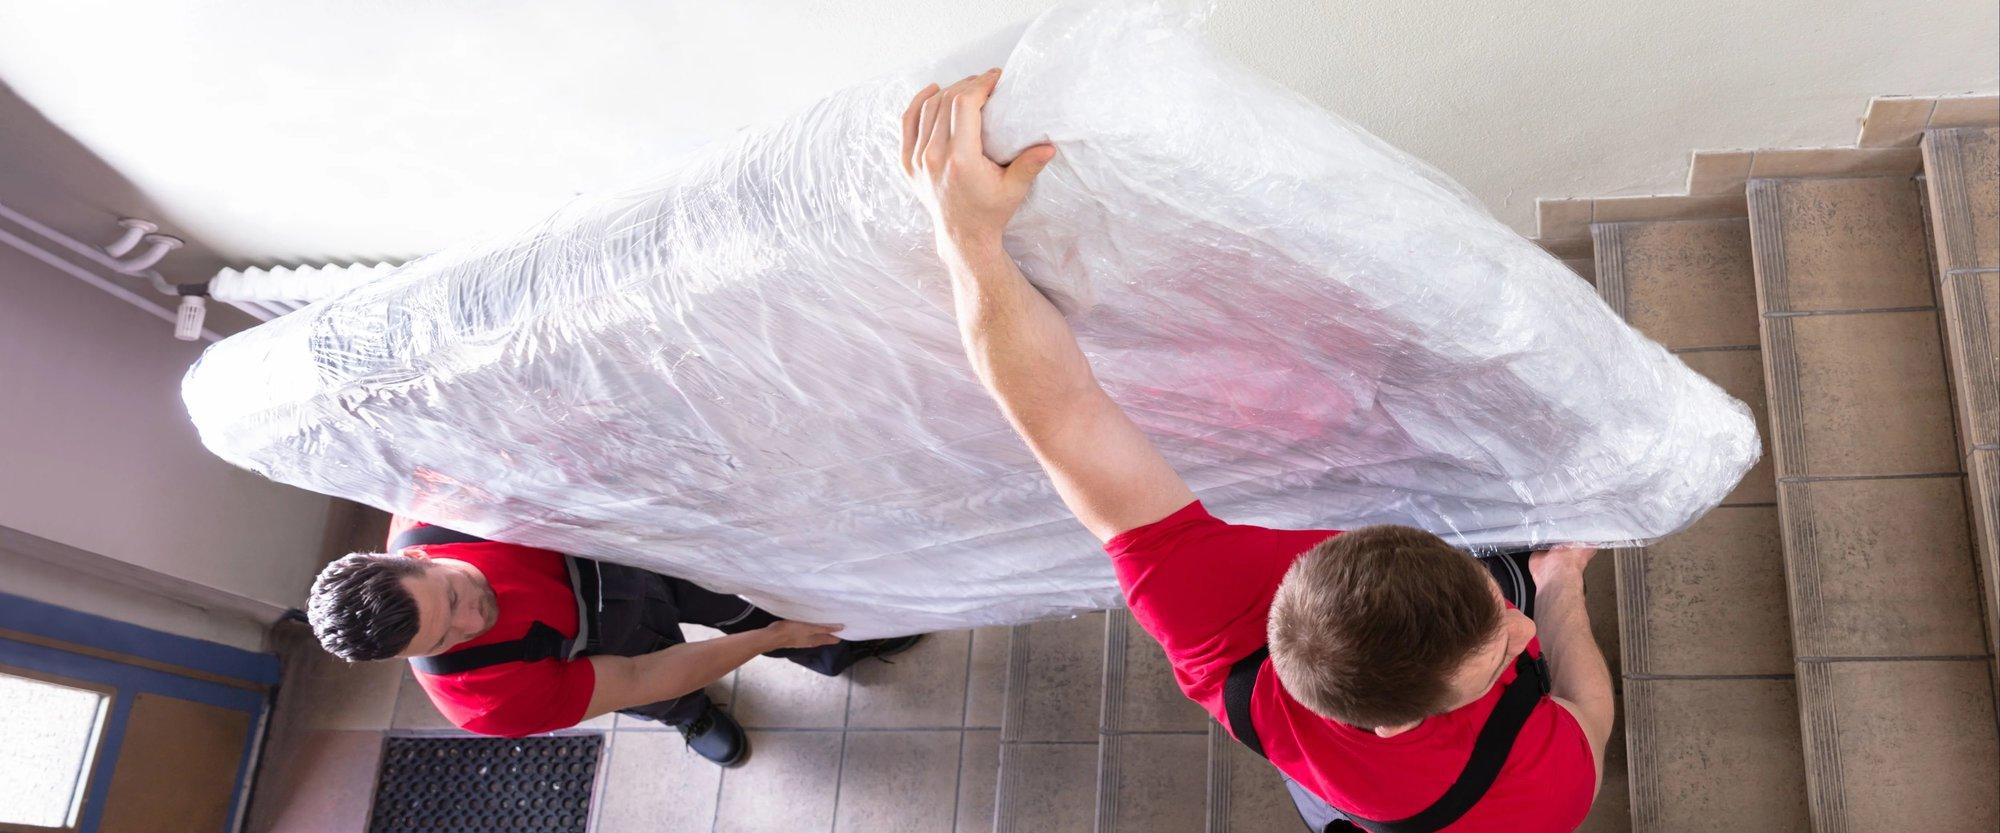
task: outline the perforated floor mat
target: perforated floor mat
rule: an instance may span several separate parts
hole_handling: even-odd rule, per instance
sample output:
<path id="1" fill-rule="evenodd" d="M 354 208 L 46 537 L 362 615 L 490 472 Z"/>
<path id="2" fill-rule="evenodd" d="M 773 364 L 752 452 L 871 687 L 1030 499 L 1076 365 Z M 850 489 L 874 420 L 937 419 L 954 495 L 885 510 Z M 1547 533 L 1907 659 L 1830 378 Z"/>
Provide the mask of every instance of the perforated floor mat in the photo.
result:
<path id="1" fill-rule="evenodd" d="M 515 739 L 393 737 L 386 740 L 369 830 L 377 833 L 585 833 L 602 742 L 601 734 Z"/>

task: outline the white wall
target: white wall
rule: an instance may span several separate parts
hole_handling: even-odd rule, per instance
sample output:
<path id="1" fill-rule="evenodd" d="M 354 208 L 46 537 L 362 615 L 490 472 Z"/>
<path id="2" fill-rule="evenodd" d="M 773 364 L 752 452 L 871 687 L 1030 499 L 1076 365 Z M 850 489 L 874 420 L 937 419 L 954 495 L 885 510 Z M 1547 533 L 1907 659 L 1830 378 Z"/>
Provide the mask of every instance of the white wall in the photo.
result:
<path id="1" fill-rule="evenodd" d="M 173 340 L 168 325 L 7 247 L 0 247 L 0 525 L 281 609 L 300 606 L 319 559 L 330 505 L 329 498 L 278 485 L 220 462 L 200 446 L 179 399 L 179 379 L 201 348 Z M 0 590 L 35 596 L 27 573 L 8 568 Z M 37 572 L 34 585 L 46 589 L 62 579 Z"/>
<path id="2" fill-rule="evenodd" d="M 0 5 L 0 78 L 169 210 L 161 218 L 235 259 L 320 260 L 421 254 L 483 231 L 508 231 L 545 216 L 577 191 L 623 187 L 677 150 L 804 105 L 838 88 L 1040 12 L 1053 0 L 763 0 L 753 3 L 676 0 L 599 0 L 587 3 L 357 3 L 350 0 L 217 0 L 198 4 L 70 0 Z M 1534 197 L 1680 193 L 1690 149 L 1847 145 L 1871 95 L 1992 91 L 2000 81 L 2000 5 L 1991 0 L 1219 0 L 1208 31 L 1218 47 L 1456 176 L 1518 230 L 1532 232 Z"/>

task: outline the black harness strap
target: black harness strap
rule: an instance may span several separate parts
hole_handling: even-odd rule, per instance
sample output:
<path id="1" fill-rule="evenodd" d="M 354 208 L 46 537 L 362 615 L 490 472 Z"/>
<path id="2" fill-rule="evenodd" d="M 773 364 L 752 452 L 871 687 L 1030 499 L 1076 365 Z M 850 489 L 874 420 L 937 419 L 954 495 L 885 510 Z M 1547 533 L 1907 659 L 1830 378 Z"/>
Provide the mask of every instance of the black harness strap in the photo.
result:
<path id="1" fill-rule="evenodd" d="M 1524 651 L 1515 661 L 1516 679 L 1507 685 L 1476 738 L 1471 755 L 1457 778 L 1433 804 L 1413 816 L 1393 821 L 1368 820 L 1345 812 L 1352 824 L 1374 833 L 1435 833 L 1459 819 L 1477 803 L 1493 785 L 1508 758 L 1520 730 L 1551 686 L 1545 659 L 1531 657 Z M 1253 723 L 1251 707 L 1257 676 L 1268 661 L 1268 647 L 1261 647 L 1232 665 L 1224 686 L 1224 703 L 1229 729 L 1239 742 L 1261 757 L 1267 757 Z M 1534 585 L 1525 572 L 1526 553 L 1512 553 L 1479 559 L 1493 574 L 1504 595 L 1527 615 L 1532 615 Z"/>
<path id="2" fill-rule="evenodd" d="M 433 656 L 412 658 L 410 662 L 417 671 L 433 675 L 452 675 L 510 662 L 532 662 L 550 659 L 572 659 L 588 651 L 596 629 L 588 623 L 595 601 L 585 599 L 585 588 L 595 589 L 597 574 L 594 561 L 564 556 L 578 607 L 580 645 L 578 639 L 564 637 L 556 628 L 540 621 L 534 621 L 521 639 L 455 650 Z M 487 543 L 487 539 L 433 525 L 407 529 L 391 541 L 390 549 L 399 550 L 407 547 L 467 543 Z"/>

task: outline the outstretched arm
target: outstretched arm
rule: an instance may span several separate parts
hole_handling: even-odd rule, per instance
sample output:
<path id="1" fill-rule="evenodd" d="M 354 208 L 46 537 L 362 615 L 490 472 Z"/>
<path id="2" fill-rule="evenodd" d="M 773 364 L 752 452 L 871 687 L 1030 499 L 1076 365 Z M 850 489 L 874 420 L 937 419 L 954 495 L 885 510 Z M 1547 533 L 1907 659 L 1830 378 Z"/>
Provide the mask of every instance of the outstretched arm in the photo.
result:
<path id="1" fill-rule="evenodd" d="M 1004 227 L 1026 197 L 1033 179 L 1056 153 L 1050 144 L 1030 148 L 1004 168 L 985 157 L 981 136 L 981 109 L 1000 79 L 996 69 L 945 88 L 927 87 L 914 98 L 903 117 L 902 163 L 906 173 L 933 218 L 938 250 L 949 272 L 961 336 L 974 371 L 1048 473 L 1061 497 L 1082 524 L 1102 540 L 1164 517 L 1195 499 L 1190 490 L 1132 421 L 1101 388 L 1065 319 L 1026 279 L 1000 245 Z"/>

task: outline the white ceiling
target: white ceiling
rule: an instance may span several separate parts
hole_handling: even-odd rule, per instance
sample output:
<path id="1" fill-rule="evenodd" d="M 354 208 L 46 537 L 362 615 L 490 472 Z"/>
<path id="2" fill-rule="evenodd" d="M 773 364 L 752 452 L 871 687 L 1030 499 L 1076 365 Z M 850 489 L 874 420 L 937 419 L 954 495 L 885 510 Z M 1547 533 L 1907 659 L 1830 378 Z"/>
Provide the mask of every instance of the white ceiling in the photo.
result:
<path id="1" fill-rule="evenodd" d="M 124 178 L 179 230 L 233 263 L 401 258 L 534 221 L 577 192 L 621 186 L 710 138 L 788 113 L 832 90 L 1024 18 L 1052 4 L 1046 0 L 597 0 L 590 2 L 323 0 L 236 0 L 129 2 L 0 0 L 0 81 Z M 1849 144 L 1870 95 L 1992 91 L 2000 80 L 2000 9 L 1990 0 L 1686 0 L 1664 3 L 1546 0 L 1222 0 L 1208 30 L 1215 44 L 1459 178 L 1516 229 L 1532 234 L 1534 197 L 1678 192 L 1691 148 Z"/>

